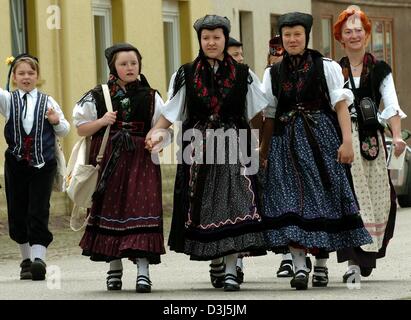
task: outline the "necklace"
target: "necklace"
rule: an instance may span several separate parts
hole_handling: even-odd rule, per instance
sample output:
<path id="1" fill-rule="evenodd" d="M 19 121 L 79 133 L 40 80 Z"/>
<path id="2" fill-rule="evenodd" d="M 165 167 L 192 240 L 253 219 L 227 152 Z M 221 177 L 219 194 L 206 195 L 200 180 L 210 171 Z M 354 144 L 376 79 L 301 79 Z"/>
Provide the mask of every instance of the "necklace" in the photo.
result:
<path id="1" fill-rule="evenodd" d="M 358 70 L 356 69 L 360 69 L 358 67 L 362 65 L 364 63 L 362 62 L 358 63 L 360 64 L 354 65 L 350 64 L 351 68 L 354 72 Z"/>

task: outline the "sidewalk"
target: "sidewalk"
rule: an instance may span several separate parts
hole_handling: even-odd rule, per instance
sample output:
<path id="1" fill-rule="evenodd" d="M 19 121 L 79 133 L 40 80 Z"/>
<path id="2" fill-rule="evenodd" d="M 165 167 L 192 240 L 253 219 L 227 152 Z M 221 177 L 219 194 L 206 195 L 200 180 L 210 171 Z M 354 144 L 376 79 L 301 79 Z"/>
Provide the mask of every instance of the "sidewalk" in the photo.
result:
<path id="1" fill-rule="evenodd" d="M 153 285 L 151 294 L 135 294 L 136 267 L 129 261 L 124 261 L 123 291 L 119 292 L 107 292 L 105 286 L 105 279 L 107 267 L 104 263 L 93 263 L 86 257 L 80 256 L 80 249 L 75 246 L 82 234 L 74 234 L 64 250 L 58 254 L 50 247 L 48 261 L 48 281 L 36 282 L 18 280 L 19 268 L 19 259 L 10 254 L 6 257 L 2 254 L 7 236 L 0 237 L 0 299 L 31 299 L 46 300 L 53 299 L 82 300 L 97 299 L 156 300 L 293 300 L 301 299 L 314 300 L 349 300 L 364 299 L 368 300 L 391 299 L 411 299 L 411 237 L 409 233 L 411 229 L 411 209 L 400 209 L 397 216 L 395 236 L 387 251 L 387 257 L 378 261 L 378 267 L 369 278 L 363 278 L 360 288 L 350 289 L 342 282 L 342 276 L 345 271 L 346 265 L 336 263 L 336 255 L 332 253 L 328 264 L 330 280 L 328 288 L 312 288 L 311 283 L 307 291 L 297 291 L 290 288 L 289 279 L 275 278 L 275 272 L 280 262 L 280 256 L 271 253 L 263 257 L 245 258 L 245 281 L 239 292 L 225 292 L 221 289 L 213 289 L 209 280 L 208 263 L 190 261 L 187 256 L 168 251 L 163 257 L 160 265 L 150 267 L 150 274 Z M 60 240 L 56 234 L 56 244 Z"/>

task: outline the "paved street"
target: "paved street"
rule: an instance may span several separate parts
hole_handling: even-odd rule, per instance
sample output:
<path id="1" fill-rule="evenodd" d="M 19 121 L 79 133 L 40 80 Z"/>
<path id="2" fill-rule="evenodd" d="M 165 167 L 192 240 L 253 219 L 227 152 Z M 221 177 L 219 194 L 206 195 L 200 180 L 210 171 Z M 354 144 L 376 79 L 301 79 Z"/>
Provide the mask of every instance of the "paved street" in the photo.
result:
<path id="1" fill-rule="evenodd" d="M 135 289 L 136 268 L 130 261 L 124 261 L 123 291 L 119 292 L 107 292 L 105 288 L 106 265 L 102 263 L 93 263 L 81 255 L 78 248 L 73 247 L 66 256 L 48 258 L 49 273 L 47 282 L 18 281 L 19 261 L 8 258 L 0 260 L 0 299 L 37 299 L 41 300 L 56 299 L 76 299 L 85 300 L 92 299 L 175 300 L 218 300 L 256 300 L 335 299 L 339 300 L 356 299 L 411 299 L 411 209 L 401 209 L 398 213 L 395 236 L 388 249 L 387 257 L 378 261 L 378 267 L 369 278 L 364 278 L 359 288 L 350 289 L 341 281 L 346 265 L 336 263 L 336 255 L 332 254 L 329 263 L 330 282 L 328 288 L 310 288 L 306 291 L 297 291 L 290 288 L 289 279 L 279 279 L 274 276 L 280 261 L 280 256 L 271 254 L 261 257 L 245 258 L 245 281 L 240 292 L 227 293 L 220 289 L 213 289 L 209 281 L 208 266 L 207 262 L 192 262 L 184 255 L 169 252 L 164 256 L 161 264 L 150 268 L 153 285 L 151 294 L 136 294 Z"/>

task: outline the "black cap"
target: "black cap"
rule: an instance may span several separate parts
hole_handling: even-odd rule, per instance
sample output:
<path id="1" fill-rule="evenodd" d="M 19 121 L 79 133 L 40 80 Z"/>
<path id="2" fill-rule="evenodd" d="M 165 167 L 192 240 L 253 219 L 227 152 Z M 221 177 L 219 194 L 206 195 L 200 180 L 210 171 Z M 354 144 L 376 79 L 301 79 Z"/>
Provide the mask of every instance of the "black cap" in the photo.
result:
<path id="1" fill-rule="evenodd" d="M 234 47 L 239 47 L 243 46 L 242 42 L 239 41 L 234 38 L 230 37 L 229 38 L 227 47 L 236 46 Z"/>
<path id="2" fill-rule="evenodd" d="M 13 62 L 11 63 L 8 75 L 6 87 L 6 90 L 9 91 L 10 87 L 10 79 L 12 71 L 14 67 L 18 60 L 22 59 L 23 58 L 30 58 L 39 63 L 39 62 L 38 58 L 27 53 L 22 53 L 14 58 Z"/>
<path id="3" fill-rule="evenodd" d="M 118 76 L 114 65 L 110 65 L 112 62 L 114 55 L 119 52 L 126 51 L 124 52 L 132 51 L 136 52 L 138 61 L 139 63 L 139 72 L 141 72 L 142 66 L 142 62 L 141 64 L 142 57 L 140 53 L 137 48 L 132 45 L 128 43 L 119 43 L 110 47 L 105 50 L 105 56 L 107 60 L 107 63 L 110 68 L 110 71 L 113 75 Z"/>
<path id="4" fill-rule="evenodd" d="M 200 34 L 203 29 L 213 30 L 217 28 L 221 28 L 223 29 L 225 33 L 229 34 L 231 30 L 231 26 L 230 23 L 229 18 L 216 15 L 207 15 L 203 17 L 198 19 L 197 19 L 193 26 L 197 33 Z"/>
<path id="5" fill-rule="evenodd" d="M 313 22 L 313 18 L 312 15 L 306 13 L 296 12 L 290 12 L 292 13 L 288 13 L 281 15 L 278 19 L 278 29 L 281 35 L 281 31 L 282 27 L 287 26 L 291 27 L 299 25 L 301 25 L 305 28 L 306 32 L 306 35 L 310 33 Z"/>

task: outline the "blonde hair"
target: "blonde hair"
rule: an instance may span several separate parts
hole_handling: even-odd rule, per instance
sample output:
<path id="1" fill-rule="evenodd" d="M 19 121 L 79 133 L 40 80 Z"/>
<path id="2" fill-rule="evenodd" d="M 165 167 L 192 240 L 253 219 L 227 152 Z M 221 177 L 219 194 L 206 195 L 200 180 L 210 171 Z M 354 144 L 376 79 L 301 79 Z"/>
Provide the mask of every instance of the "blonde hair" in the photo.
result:
<path id="1" fill-rule="evenodd" d="M 35 59 L 28 57 L 21 57 L 23 58 L 19 58 L 13 65 L 12 69 L 12 73 L 15 74 L 16 70 L 19 65 L 23 63 L 27 63 L 33 70 L 37 72 L 37 75 L 39 75 L 40 71 L 39 64 Z"/>

